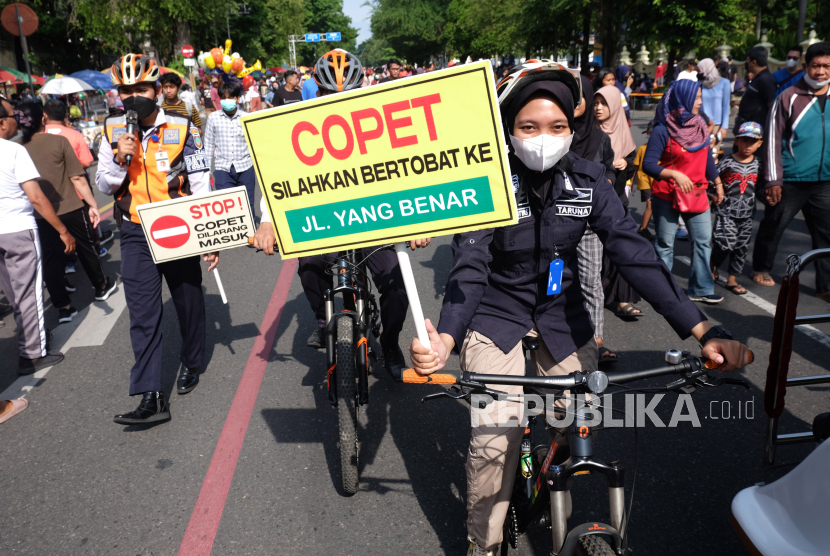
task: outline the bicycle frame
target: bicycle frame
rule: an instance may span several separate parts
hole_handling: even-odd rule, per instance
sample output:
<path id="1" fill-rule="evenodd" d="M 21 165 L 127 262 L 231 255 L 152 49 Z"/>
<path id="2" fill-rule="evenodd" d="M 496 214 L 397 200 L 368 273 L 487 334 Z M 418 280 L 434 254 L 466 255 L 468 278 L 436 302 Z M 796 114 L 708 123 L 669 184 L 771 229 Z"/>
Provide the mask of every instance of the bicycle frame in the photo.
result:
<path id="1" fill-rule="evenodd" d="M 363 406 L 368 402 L 369 392 L 368 383 L 369 365 L 368 332 L 369 328 L 377 329 L 378 310 L 375 301 L 366 284 L 366 258 L 359 263 L 355 262 L 358 255 L 358 250 L 348 250 L 338 254 L 336 262 L 337 270 L 337 285 L 332 289 L 327 289 L 324 293 L 324 301 L 327 321 L 324 329 L 326 346 L 328 399 L 333 405 L 337 405 L 336 366 L 335 344 L 337 318 L 347 317 L 354 320 L 356 334 L 357 368 L 361 370 L 358 379 L 358 403 Z M 338 295 L 343 295 L 345 310 L 335 314 L 334 299 Z M 359 273 L 352 271 L 355 267 L 359 269 Z"/>

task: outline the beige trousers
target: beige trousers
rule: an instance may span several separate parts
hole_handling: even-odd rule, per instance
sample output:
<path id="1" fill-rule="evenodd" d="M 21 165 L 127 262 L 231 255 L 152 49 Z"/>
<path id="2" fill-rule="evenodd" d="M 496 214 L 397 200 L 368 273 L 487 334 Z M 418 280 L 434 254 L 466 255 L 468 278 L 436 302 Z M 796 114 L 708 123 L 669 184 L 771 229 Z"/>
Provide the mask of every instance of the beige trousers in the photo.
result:
<path id="1" fill-rule="evenodd" d="M 489 405 L 487 410 L 478 410 L 478 414 L 486 413 L 496 426 L 487 426 L 482 418 L 478 426 L 473 426 L 466 467 L 468 488 L 467 508 L 468 512 L 467 528 L 469 540 L 485 550 L 496 551 L 502 542 L 503 526 L 512 492 L 524 428 L 518 425 L 522 419 L 522 404 L 517 401 L 497 401 Z M 507 354 L 481 333 L 469 330 L 459 356 L 461 370 L 474 373 L 524 376 L 526 372 L 521 341 Z M 540 348 L 532 354 L 532 362 L 537 375 L 565 375 L 579 370 L 592 371 L 597 369 L 598 349 L 594 338 L 560 362 L 555 361 L 544 342 L 540 341 Z M 505 392 L 515 398 L 523 393 L 523 387 L 494 385 L 490 388 Z M 539 336 L 535 327 L 526 335 Z"/>

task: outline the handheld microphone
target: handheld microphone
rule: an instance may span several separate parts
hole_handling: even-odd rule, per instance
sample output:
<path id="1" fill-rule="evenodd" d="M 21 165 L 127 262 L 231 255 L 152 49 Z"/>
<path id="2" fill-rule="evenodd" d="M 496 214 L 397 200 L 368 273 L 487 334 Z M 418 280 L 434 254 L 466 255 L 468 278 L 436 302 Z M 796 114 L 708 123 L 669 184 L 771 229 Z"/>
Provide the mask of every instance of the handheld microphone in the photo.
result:
<path id="1" fill-rule="evenodd" d="M 136 127 L 138 122 L 137 112 L 133 110 L 128 110 L 126 113 L 126 132 L 134 135 L 136 131 Z M 128 167 L 131 163 L 133 155 L 127 155 L 125 158 L 126 164 Z"/>

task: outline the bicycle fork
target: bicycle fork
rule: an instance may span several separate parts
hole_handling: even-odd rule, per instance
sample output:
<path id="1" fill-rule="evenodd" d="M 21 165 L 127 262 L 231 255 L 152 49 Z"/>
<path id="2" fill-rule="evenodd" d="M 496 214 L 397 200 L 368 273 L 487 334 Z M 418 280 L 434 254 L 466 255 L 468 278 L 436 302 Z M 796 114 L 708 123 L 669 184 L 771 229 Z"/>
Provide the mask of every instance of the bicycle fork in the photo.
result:
<path id="1" fill-rule="evenodd" d="M 580 535 L 601 533 L 610 534 L 615 540 L 616 548 L 620 548 L 620 540 L 624 533 L 626 525 L 624 521 L 624 468 L 619 462 L 613 461 L 610 465 L 593 458 L 593 434 L 587 418 L 590 411 L 586 406 L 577 411 L 574 423 L 569 427 L 568 434 L 571 453 L 570 459 L 560 466 L 551 465 L 548 469 L 546 479 L 550 493 L 551 520 L 554 554 L 571 554 Z M 590 475 L 593 471 L 605 475 L 609 490 L 610 528 L 599 522 L 580 526 L 574 529 L 569 537 L 568 531 L 566 507 L 567 495 L 574 475 Z M 562 553 L 563 548 L 568 549 Z"/>

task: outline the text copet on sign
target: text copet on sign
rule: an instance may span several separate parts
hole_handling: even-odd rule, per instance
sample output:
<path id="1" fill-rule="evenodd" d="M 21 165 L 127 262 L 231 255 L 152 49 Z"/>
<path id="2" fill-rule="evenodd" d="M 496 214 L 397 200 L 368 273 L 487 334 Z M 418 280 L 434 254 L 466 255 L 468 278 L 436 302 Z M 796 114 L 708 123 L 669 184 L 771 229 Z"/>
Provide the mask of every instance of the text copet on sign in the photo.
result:
<path id="1" fill-rule="evenodd" d="M 137 206 L 137 211 L 155 264 L 167 261 L 247 245 L 249 237 L 253 237 L 255 229 L 245 186 L 222 190 L 199 196 L 190 196 Z"/>
<path id="2" fill-rule="evenodd" d="M 415 237 L 434 236 L 516 223 L 517 218 L 490 63 L 481 62 L 242 116 L 242 123 L 260 184 L 272 218 L 281 254 L 288 258 L 401 241 Z"/>

